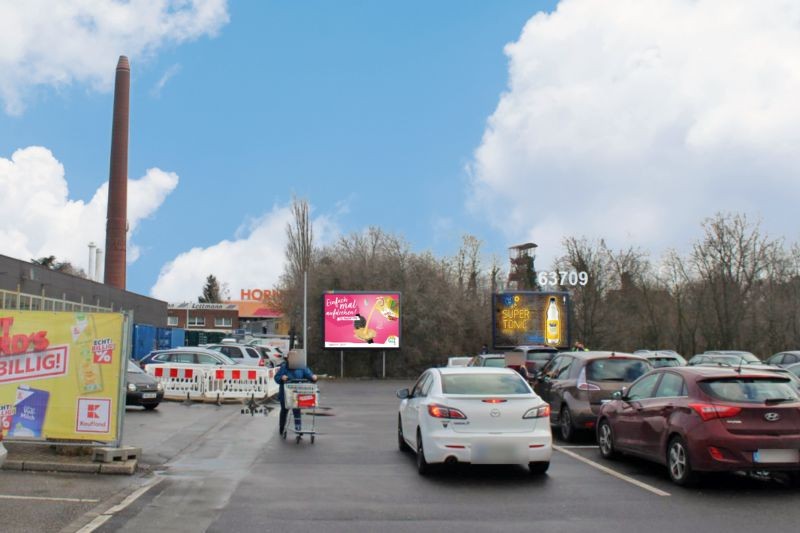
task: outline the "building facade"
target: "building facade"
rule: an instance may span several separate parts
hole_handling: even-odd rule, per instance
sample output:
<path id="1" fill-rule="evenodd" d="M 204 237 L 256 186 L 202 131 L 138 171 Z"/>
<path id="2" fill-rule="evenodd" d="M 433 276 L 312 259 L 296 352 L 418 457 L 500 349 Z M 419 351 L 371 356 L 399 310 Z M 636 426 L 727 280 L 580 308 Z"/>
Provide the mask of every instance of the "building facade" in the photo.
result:
<path id="1" fill-rule="evenodd" d="M 193 330 L 232 332 L 240 327 L 238 307 L 234 304 L 226 303 L 175 303 L 169 305 L 167 318 L 168 326 L 182 328 L 188 331 Z"/>

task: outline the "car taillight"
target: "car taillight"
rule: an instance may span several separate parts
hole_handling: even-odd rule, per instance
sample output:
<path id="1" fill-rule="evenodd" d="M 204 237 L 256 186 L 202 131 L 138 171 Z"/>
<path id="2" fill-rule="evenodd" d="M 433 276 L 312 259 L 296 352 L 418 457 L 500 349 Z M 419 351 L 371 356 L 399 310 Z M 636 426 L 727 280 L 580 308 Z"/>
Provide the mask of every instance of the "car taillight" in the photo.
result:
<path id="1" fill-rule="evenodd" d="M 531 409 L 530 409 L 523 415 L 522 419 L 528 419 L 549 417 L 551 413 L 551 408 L 549 404 L 545 404 Z"/>
<path id="2" fill-rule="evenodd" d="M 466 419 L 467 417 L 460 410 L 437 404 L 428 404 L 428 411 L 429 415 L 435 418 L 450 419 Z"/>
<path id="3" fill-rule="evenodd" d="M 690 403 L 689 407 L 695 410 L 701 417 L 705 421 L 706 421 L 718 418 L 726 418 L 736 416 L 741 412 L 741 407 L 718 405 L 703 403 Z"/>
<path id="4" fill-rule="evenodd" d="M 578 377 L 576 386 L 578 390 L 591 391 L 600 391 L 601 389 L 600 387 L 594 384 L 587 382 L 586 375 L 586 367 L 583 367 Z"/>
<path id="5" fill-rule="evenodd" d="M 507 401 L 506 399 L 494 398 L 490 399 L 485 399 L 481 402 L 493 404 L 503 403 Z"/>
<path id="6" fill-rule="evenodd" d="M 258 366 L 262 366 L 261 367 L 265 366 L 265 360 L 264 358 L 260 358 L 259 361 Z"/>

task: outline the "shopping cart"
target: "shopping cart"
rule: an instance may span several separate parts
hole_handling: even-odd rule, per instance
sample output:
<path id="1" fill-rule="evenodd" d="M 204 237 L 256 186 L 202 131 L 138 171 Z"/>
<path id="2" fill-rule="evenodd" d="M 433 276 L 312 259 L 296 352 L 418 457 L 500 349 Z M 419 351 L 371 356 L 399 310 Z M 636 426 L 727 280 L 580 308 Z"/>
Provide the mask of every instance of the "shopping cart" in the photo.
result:
<path id="1" fill-rule="evenodd" d="M 310 435 L 310 442 L 314 444 L 316 435 L 315 424 L 319 401 L 319 389 L 316 383 L 300 380 L 292 380 L 285 383 L 284 388 L 284 404 L 287 410 L 300 409 L 300 428 L 296 429 L 293 413 L 289 411 L 282 436 L 286 440 L 289 430 L 295 434 L 296 443 L 300 442 L 303 435 Z"/>

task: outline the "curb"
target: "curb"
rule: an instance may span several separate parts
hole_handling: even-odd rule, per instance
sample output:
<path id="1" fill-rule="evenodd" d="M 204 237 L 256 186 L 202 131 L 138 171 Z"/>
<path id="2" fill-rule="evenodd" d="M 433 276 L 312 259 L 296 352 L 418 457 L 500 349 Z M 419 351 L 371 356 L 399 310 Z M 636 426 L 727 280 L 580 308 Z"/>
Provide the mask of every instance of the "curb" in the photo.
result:
<path id="1" fill-rule="evenodd" d="M 125 461 L 119 461 L 112 463 L 69 463 L 46 461 L 7 459 L 3 465 L 2 470 L 45 472 L 86 473 L 120 475 L 131 475 L 135 474 L 138 464 L 138 460 L 132 459 Z"/>

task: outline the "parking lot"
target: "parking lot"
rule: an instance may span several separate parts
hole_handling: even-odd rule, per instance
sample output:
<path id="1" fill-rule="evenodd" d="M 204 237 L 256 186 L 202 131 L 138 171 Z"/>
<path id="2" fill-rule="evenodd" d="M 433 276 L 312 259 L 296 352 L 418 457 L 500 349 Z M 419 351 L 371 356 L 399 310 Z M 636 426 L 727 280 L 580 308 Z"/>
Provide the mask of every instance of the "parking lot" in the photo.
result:
<path id="1" fill-rule="evenodd" d="M 348 381 L 322 383 L 323 404 L 332 407 L 331 416 L 317 419 L 322 434 L 314 445 L 284 441 L 277 436 L 275 416 L 242 416 L 233 405 L 165 403 L 153 414 L 130 408 L 126 415 L 126 443 L 144 446 L 144 473 L 131 477 L 0 472 L 0 510 L 6 531 L 29 531 L 31 522 L 41 531 L 76 530 L 93 520 L 97 531 L 138 531 L 156 528 L 163 531 L 530 531 L 532 527 L 550 531 L 674 531 L 684 529 L 710 531 L 754 531 L 768 519 L 770 530 L 794 530 L 800 518 L 796 505 L 797 491 L 778 482 L 731 476 L 716 476 L 691 490 L 672 486 L 663 467 L 632 459 L 603 461 L 589 438 L 570 446 L 558 442 L 549 474 L 532 478 L 525 467 L 458 466 L 425 479 L 417 474 L 413 455 L 399 452 L 396 446 L 396 390 L 408 382 Z M 34 496 L 41 499 L 10 499 L 14 496 Z"/>

